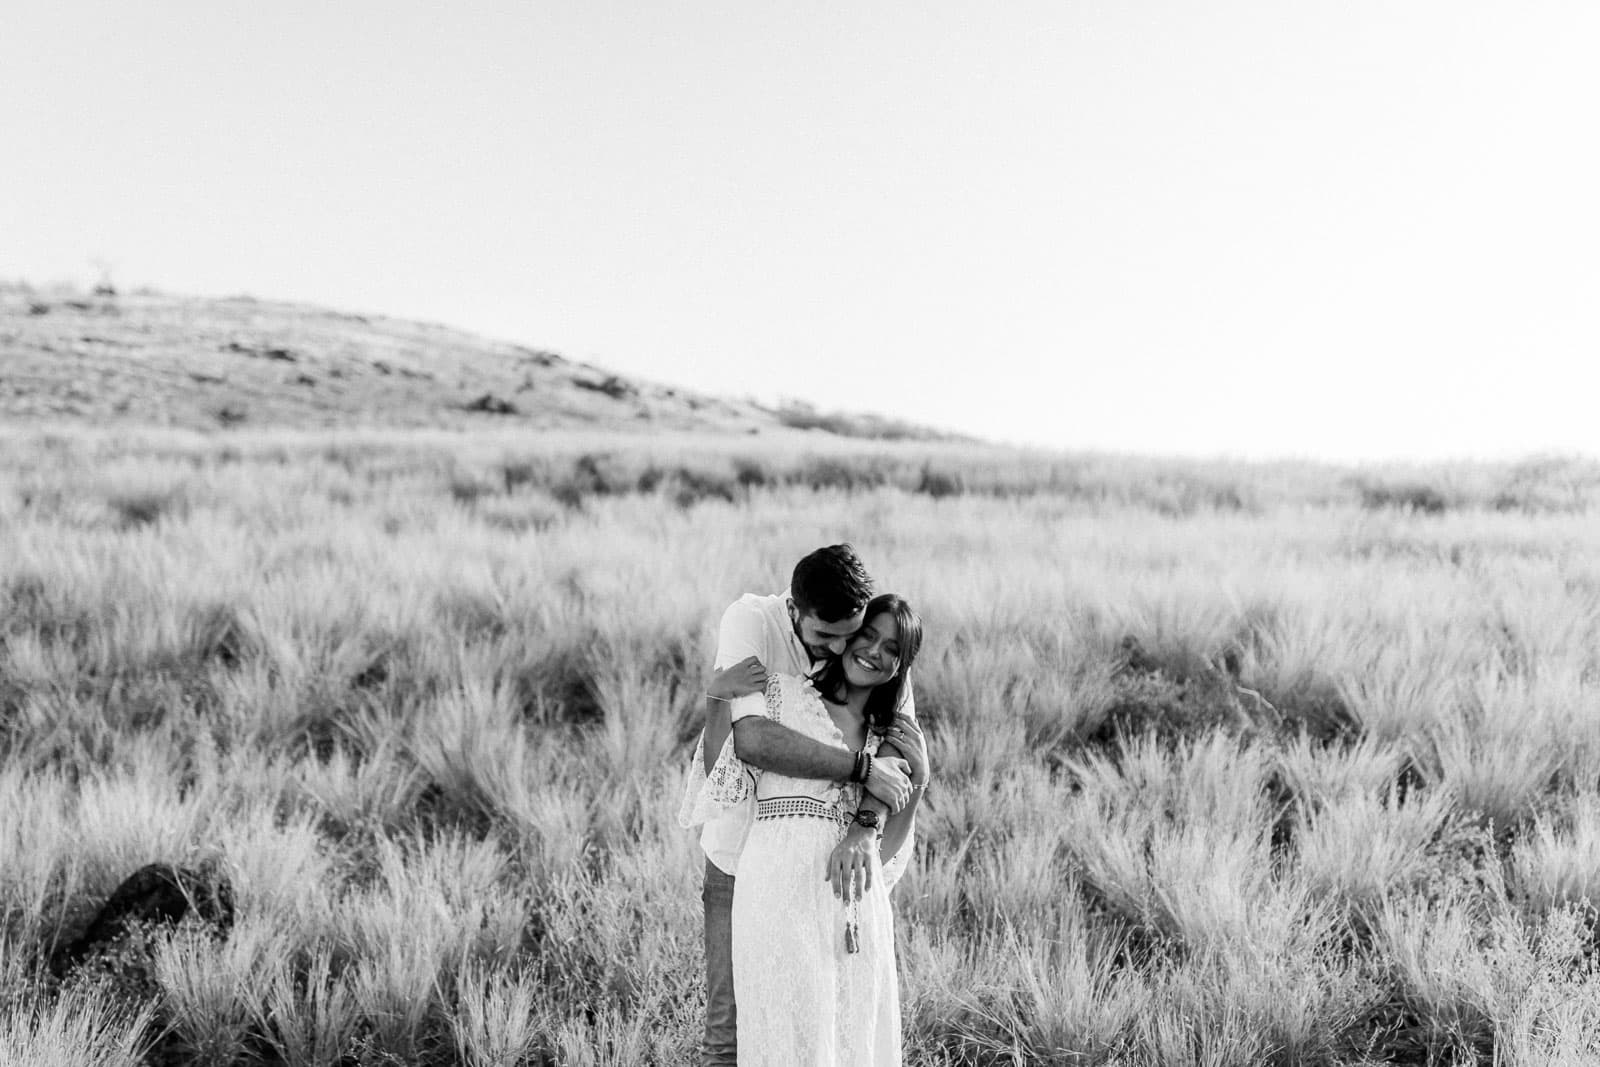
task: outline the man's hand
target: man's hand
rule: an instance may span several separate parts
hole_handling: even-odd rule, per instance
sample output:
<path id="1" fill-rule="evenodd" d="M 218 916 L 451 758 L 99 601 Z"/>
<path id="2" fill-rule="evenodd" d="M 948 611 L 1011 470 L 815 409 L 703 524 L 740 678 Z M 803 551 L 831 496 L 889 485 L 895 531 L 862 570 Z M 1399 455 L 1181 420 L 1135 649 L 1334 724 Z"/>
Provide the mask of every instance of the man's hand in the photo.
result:
<path id="1" fill-rule="evenodd" d="M 843 839 L 830 854 L 824 879 L 831 882 L 835 896 L 842 901 L 857 900 L 872 886 L 871 862 L 878 852 L 877 833 L 871 828 L 852 823 Z"/>
<path id="2" fill-rule="evenodd" d="M 871 771 L 864 785 L 865 790 L 888 806 L 891 812 L 899 812 L 910 799 L 912 787 L 909 775 L 910 764 L 904 759 L 893 757 L 882 757 L 872 759 Z"/>
<path id="3" fill-rule="evenodd" d="M 727 701 L 764 691 L 767 683 L 767 672 L 760 659 L 753 655 L 714 673 L 706 690 L 707 696 L 714 699 Z"/>

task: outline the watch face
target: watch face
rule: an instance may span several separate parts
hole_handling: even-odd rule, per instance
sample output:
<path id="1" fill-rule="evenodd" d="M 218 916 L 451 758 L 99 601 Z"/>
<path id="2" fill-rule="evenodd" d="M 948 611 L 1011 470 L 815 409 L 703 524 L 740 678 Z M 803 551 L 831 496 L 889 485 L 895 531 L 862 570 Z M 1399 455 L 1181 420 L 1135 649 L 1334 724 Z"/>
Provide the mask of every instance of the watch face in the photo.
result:
<path id="1" fill-rule="evenodd" d="M 870 828 L 876 828 L 879 824 L 879 816 L 878 812 L 871 810 L 865 811 L 858 811 L 855 816 L 855 821 L 861 825 Z"/>

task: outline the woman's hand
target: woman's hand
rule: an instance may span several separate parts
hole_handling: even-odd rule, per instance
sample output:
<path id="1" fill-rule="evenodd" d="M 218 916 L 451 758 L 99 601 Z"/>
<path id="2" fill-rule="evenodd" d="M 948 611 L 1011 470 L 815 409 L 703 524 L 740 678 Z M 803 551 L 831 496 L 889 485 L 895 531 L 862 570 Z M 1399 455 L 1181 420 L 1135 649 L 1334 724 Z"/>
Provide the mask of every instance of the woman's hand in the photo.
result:
<path id="1" fill-rule="evenodd" d="M 766 668 L 756 656 L 749 657 L 714 673 L 706 691 L 708 697 L 726 701 L 749 695 L 764 692 L 767 681 Z"/>
<path id="2" fill-rule="evenodd" d="M 843 838 L 830 854 L 824 879 L 830 881 L 836 897 L 846 902 L 859 899 L 872 886 L 872 861 L 878 853 L 878 834 L 871 828 L 852 824 Z"/>
<path id="3" fill-rule="evenodd" d="M 922 788 L 928 784 L 931 772 L 926 747 L 926 739 L 917 720 L 903 714 L 896 714 L 894 723 L 885 736 L 885 740 L 894 745 L 909 766 L 909 776 L 913 788 Z"/>

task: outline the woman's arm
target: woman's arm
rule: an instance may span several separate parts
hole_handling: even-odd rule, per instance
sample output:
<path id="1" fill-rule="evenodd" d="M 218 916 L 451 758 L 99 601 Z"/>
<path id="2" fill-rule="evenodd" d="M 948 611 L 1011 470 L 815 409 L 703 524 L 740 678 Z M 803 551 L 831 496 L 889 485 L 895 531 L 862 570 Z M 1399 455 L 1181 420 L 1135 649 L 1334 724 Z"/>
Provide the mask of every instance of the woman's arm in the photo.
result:
<path id="1" fill-rule="evenodd" d="M 706 691 L 703 762 L 705 773 L 710 774 L 718 759 L 731 729 L 731 701 L 743 696 L 761 693 L 766 685 L 766 671 L 758 657 L 752 655 L 726 668 L 714 672 Z"/>
<path id="2" fill-rule="evenodd" d="M 877 755 L 904 758 L 910 767 L 912 790 L 908 802 L 899 810 L 890 815 L 885 823 L 883 836 L 879 844 L 881 863 L 886 866 L 899 852 L 913 832 L 915 813 L 931 776 L 931 770 L 926 751 L 926 742 L 920 726 L 914 718 L 898 714 L 886 740 L 880 744 Z"/>
<path id="3" fill-rule="evenodd" d="M 901 809 L 888 815 L 884 825 L 884 832 L 878 843 L 880 863 L 885 867 L 893 860 L 910 836 L 914 827 L 915 814 L 925 789 L 926 779 L 922 779 L 919 785 L 913 773 L 913 784 L 909 799 Z M 885 742 L 879 749 L 879 758 L 899 755 L 898 747 Z"/>

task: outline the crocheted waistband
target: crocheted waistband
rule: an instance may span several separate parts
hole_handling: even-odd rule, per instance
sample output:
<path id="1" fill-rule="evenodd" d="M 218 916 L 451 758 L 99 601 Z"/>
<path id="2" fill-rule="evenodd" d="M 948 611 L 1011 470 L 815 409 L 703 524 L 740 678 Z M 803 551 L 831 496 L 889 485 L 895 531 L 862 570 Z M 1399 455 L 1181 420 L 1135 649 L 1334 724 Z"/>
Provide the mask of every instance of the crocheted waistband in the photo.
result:
<path id="1" fill-rule="evenodd" d="M 849 821 L 849 817 L 836 806 L 808 797 L 779 797 L 758 800 L 755 817 L 759 820 L 790 817 L 809 817 L 822 818 L 842 823 Z"/>

